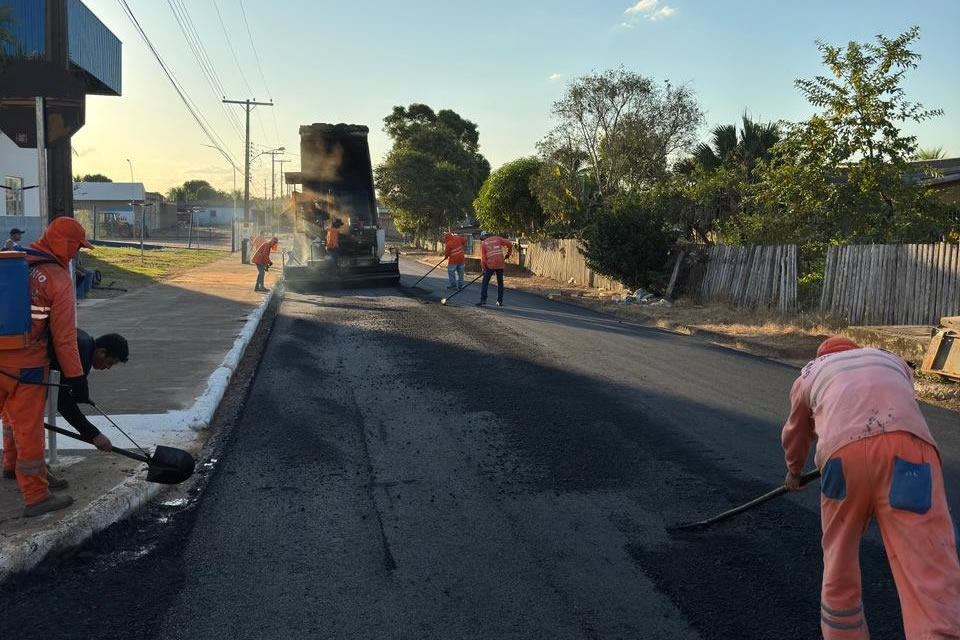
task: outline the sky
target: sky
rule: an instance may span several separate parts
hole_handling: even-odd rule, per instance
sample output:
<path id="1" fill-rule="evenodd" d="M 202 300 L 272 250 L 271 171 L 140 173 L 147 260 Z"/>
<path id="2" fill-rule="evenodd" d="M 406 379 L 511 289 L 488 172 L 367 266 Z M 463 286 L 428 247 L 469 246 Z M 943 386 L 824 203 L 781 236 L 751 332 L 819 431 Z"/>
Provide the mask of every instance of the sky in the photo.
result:
<path id="1" fill-rule="evenodd" d="M 809 0 L 802 2 L 755 0 L 417 0 L 400 2 L 370 0 L 126 0 L 147 35 L 241 170 L 243 154 L 243 108 L 220 104 L 220 93 L 208 83 L 177 22 L 186 11 L 228 99 L 274 100 L 274 107 L 256 107 L 250 119 L 255 152 L 285 146 L 286 171 L 299 168 L 299 125 L 317 122 L 344 122 L 369 125 L 372 160 L 377 164 L 391 148 L 381 122 L 394 106 L 420 102 L 437 109 L 450 108 L 479 126 L 481 149 L 493 167 L 536 152 L 536 144 L 552 127 L 551 108 L 572 78 L 618 66 L 650 77 L 692 87 L 706 115 L 702 138 L 716 125 L 736 122 L 745 111 L 758 120 L 802 120 L 815 112 L 794 87 L 793 80 L 825 73 L 815 41 L 837 44 L 872 40 L 877 33 L 893 37 L 916 24 L 922 31 L 916 49 L 924 57 L 905 82 L 908 98 L 945 112 L 940 118 L 903 127 L 925 147 L 942 147 L 949 158 L 960 156 L 960 82 L 956 81 L 956 29 L 960 22 L 960 0 L 927 0 L 922 11 L 902 0 Z M 133 179 L 158 192 L 192 179 L 206 179 L 219 188 L 232 189 L 233 169 L 195 123 L 116 0 L 83 0 L 123 44 L 123 96 L 87 98 L 86 126 L 74 136 L 74 174 L 102 173 L 118 182 Z M 255 160 L 250 191 L 258 197 L 271 188 L 270 155 Z M 237 172 L 237 187 L 242 189 L 242 172 Z"/>

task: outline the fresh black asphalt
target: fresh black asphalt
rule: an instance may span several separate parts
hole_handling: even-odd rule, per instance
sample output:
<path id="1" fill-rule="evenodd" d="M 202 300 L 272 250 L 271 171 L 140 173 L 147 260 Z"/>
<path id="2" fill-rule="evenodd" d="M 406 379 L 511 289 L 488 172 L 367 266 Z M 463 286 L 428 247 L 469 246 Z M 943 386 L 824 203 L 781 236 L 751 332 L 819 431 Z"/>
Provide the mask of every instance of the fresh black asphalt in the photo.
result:
<path id="1" fill-rule="evenodd" d="M 607 316 L 508 291 L 505 308 L 475 308 L 479 292 L 472 288 L 442 307 L 443 279 L 430 277 L 416 289 L 381 289 L 286 295 L 242 415 L 230 433 L 194 506 L 174 514 L 161 505 L 96 537 L 78 553 L 0 586 L 0 633 L 19 638 L 228 638 L 553 639 L 818 638 L 820 559 L 817 489 L 787 497 L 706 531 L 669 535 L 666 526 L 715 514 L 774 488 L 784 475 L 779 439 L 795 369 L 681 336 L 627 325 Z M 878 536 L 872 531 L 862 552 L 866 613 L 875 637 L 900 639 L 899 606 Z M 960 421 L 955 413 L 926 406 L 932 429 L 941 444 L 951 505 L 960 511 Z M 405 263 L 404 270 L 418 276 L 427 268 Z"/>

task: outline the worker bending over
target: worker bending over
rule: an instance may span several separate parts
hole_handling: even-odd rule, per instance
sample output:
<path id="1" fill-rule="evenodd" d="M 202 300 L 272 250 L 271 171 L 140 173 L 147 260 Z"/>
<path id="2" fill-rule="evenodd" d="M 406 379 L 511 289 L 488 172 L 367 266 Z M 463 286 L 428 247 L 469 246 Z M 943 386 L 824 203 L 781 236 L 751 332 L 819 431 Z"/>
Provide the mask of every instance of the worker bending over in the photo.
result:
<path id="1" fill-rule="evenodd" d="M 485 306 L 488 295 L 488 287 L 492 275 L 496 273 L 497 283 L 497 306 L 503 306 L 503 278 L 505 263 L 512 253 L 513 245 L 510 241 L 497 235 L 482 231 L 481 236 L 481 267 L 483 274 L 480 302 L 476 306 Z"/>
<path id="2" fill-rule="evenodd" d="M 69 262 L 81 247 L 92 248 L 80 223 L 71 218 L 59 217 L 51 221 L 40 240 L 30 245 L 26 259 L 30 265 L 29 278 L 32 323 L 24 347 L 0 350 L 0 414 L 10 419 L 16 455 L 15 473 L 25 504 L 24 517 L 30 517 L 65 508 L 74 502 L 70 496 L 50 494 L 44 457 L 44 413 L 49 363 L 48 348 L 51 344 L 67 384 L 78 401 L 88 399 L 87 385 L 77 348 L 75 317 L 74 284 L 67 270 Z"/>
<path id="3" fill-rule="evenodd" d="M 265 292 L 270 290 L 264 286 L 264 280 L 265 274 L 269 267 L 273 265 L 270 255 L 271 251 L 278 246 L 278 237 L 272 237 L 270 241 L 264 243 L 256 252 L 251 260 L 257 267 L 258 271 L 258 275 L 255 287 L 255 291 L 260 292 Z"/>
<path id="4" fill-rule="evenodd" d="M 78 352 L 84 376 L 88 376 L 91 369 L 108 370 L 117 364 L 127 362 L 129 353 L 127 341 L 119 334 L 107 334 L 94 340 L 88 333 L 78 329 L 77 334 Z M 83 438 L 96 446 L 100 451 L 109 451 L 113 448 L 110 440 L 89 421 L 79 408 L 80 403 L 92 404 L 89 398 L 78 398 L 66 387 L 60 387 L 58 397 L 58 412 Z M 14 478 L 17 458 L 12 429 L 5 419 L 3 438 L 3 478 Z M 68 482 L 64 479 L 54 476 L 48 469 L 47 476 L 49 488 L 55 490 L 67 488 Z M 55 354 L 51 354 L 50 369 L 59 370 L 60 366 Z"/>
<path id="5" fill-rule="evenodd" d="M 447 267 L 449 283 L 448 288 L 453 289 L 462 289 L 464 285 L 465 255 L 464 247 L 467 243 L 467 238 L 447 231 L 444 236 L 445 244 L 445 257 L 448 263 Z"/>
<path id="6" fill-rule="evenodd" d="M 331 224 L 331 228 L 327 230 L 325 250 L 328 256 L 331 256 L 335 261 L 339 250 L 339 242 L 340 228 L 343 224 L 341 220 L 335 219 Z"/>
<path id="7" fill-rule="evenodd" d="M 806 365 L 791 390 L 792 411 L 781 435 L 788 470 L 784 485 L 791 490 L 800 490 L 799 477 L 812 443 L 816 441 L 815 463 L 822 473 L 821 517 L 824 567 L 820 617 L 824 639 L 864 639 L 870 637 L 862 603 L 859 558 L 860 540 L 871 518 L 877 520 L 900 598 L 906 636 L 909 640 L 960 638 L 960 559 L 958 555 L 958 532 L 948 510 L 939 452 L 915 398 L 912 371 L 900 357 L 878 349 L 862 348 L 847 338 L 833 337 L 820 344 L 816 359 Z"/>

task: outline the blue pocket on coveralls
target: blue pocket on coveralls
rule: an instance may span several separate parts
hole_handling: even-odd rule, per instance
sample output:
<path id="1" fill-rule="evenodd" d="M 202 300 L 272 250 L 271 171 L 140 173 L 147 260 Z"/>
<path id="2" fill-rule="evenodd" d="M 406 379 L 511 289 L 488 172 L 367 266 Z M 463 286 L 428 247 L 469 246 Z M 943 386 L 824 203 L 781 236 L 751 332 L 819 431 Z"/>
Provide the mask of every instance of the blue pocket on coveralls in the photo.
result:
<path id="1" fill-rule="evenodd" d="M 31 368 L 21 368 L 19 374 L 18 381 L 26 384 L 39 385 L 43 384 L 44 382 L 45 367 L 33 367 Z"/>
<path id="2" fill-rule="evenodd" d="M 928 463 L 912 463 L 896 456 L 894 471 L 889 495 L 890 505 L 896 509 L 908 511 L 919 514 L 926 514 L 932 506 L 932 485 L 931 468 Z"/>
<path id="3" fill-rule="evenodd" d="M 822 494 L 828 498 L 833 499 L 840 500 L 844 499 L 846 495 L 845 484 L 845 478 L 843 472 L 841 458 L 831 458 L 824 466 L 821 473 L 821 486 Z"/>

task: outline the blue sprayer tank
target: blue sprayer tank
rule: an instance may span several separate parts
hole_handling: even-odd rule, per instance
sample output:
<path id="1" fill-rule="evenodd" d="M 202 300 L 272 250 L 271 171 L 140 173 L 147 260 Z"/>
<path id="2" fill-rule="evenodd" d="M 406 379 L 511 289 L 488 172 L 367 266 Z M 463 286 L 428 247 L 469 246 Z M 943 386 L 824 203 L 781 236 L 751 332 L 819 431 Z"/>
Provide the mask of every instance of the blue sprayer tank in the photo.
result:
<path id="1" fill-rule="evenodd" d="M 26 254 L 19 251 L 0 251 L 0 349 L 17 349 L 25 347 L 31 327 L 31 306 L 29 275 L 29 266 L 26 260 Z"/>

